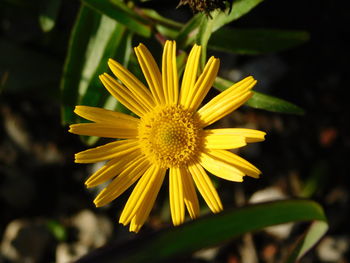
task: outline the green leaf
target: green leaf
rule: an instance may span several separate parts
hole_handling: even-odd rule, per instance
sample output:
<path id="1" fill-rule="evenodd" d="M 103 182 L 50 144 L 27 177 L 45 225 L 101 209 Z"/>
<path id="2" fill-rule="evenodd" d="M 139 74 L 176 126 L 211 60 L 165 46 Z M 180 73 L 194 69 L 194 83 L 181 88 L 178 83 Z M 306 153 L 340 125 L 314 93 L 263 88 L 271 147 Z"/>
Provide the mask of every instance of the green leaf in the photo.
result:
<path id="1" fill-rule="evenodd" d="M 100 22 L 96 31 L 91 37 L 86 50 L 84 66 L 80 76 L 79 93 L 81 97 L 78 101 L 85 105 L 96 106 L 98 105 L 101 98 L 101 86 L 98 80 L 98 75 L 101 74 L 107 70 L 107 63 L 108 59 L 118 45 L 122 36 L 123 36 L 124 26 L 120 26 L 113 20 L 103 15 L 100 20 Z"/>
<path id="2" fill-rule="evenodd" d="M 229 52 L 237 54 L 252 54 L 250 55 L 282 51 L 297 46 L 309 40 L 309 34 L 304 31 L 278 30 L 272 29 L 244 29 L 222 28 L 215 32 L 210 39 L 208 48 L 219 51 Z"/>
<path id="3" fill-rule="evenodd" d="M 263 1 L 264 0 L 235 0 L 233 4 L 231 12 L 228 14 L 224 12 L 220 12 L 215 19 L 215 23 L 213 27 L 213 32 L 219 29 L 223 26 L 233 21 L 238 19 L 249 12 L 255 7 Z"/>
<path id="4" fill-rule="evenodd" d="M 60 8 L 61 2 L 61 0 L 46 0 L 48 1 L 43 1 L 43 5 L 42 9 L 39 15 L 39 22 L 41 27 L 44 32 L 48 32 L 52 30 L 55 24 L 58 13 Z"/>
<path id="5" fill-rule="evenodd" d="M 83 66 L 84 68 L 86 54 L 88 45 L 92 36 L 96 34 L 97 28 L 101 18 L 101 16 L 86 6 L 82 6 L 80 10 L 71 34 L 70 40 L 61 82 L 62 116 L 62 120 L 63 124 L 73 123 L 75 121 L 76 117 L 73 111 L 79 97 L 78 89 L 82 74 Z"/>
<path id="6" fill-rule="evenodd" d="M 324 227 L 311 227 L 306 233 L 304 238 L 300 240 L 293 252 L 291 258 L 300 258 L 320 239 L 328 228 L 327 221 L 322 208 L 319 204 L 309 200 L 286 200 L 252 205 L 236 209 L 226 210 L 219 214 L 203 217 L 178 227 L 173 227 L 151 234 L 143 236 L 141 235 L 134 239 L 123 244 L 116 244 L 103 248 L 79 260 L 78 263 L 87 263 L 94 262 L 107 263 L 118 262 L 122 263 L 155 262 L 163 262 L 183 255 L 187 255 L 203 248 L 217 245 L 223 242 L 231 240 L 245 233 L 260 230 L 269 226 L 292 222 L 309 221 L 313 222 Z"/>
<path id="7" fill-rule="evenodd" d="M 151 37 L 151 29 L 149 25 L 147 25 L 147 21 L 144 19 L 131 9 L 126 6 L 120 1 L 114 0 L 115 1 L 103 0 L 84 0 L 82 1 L 92 8 L 101 13 L 108 16 L 129 28 L 132 31 L 142 36 L 147 37 Z"/>
<path id="8" fill-rule="evenodd" d="M 120 24 L 106 16 L 101 15 L 89 8 L 84 6 L 81 10 L 72 33 L 61 84 L 62 96 L 62 119 L 64 124 L 68 124 L 77 122 L 78 118 L 73 112 L 75 106 L 80 104 L 85 105 L 103 107 L 114 109 L 124 110 L 116 100 L 109 100 L 110 95 L 103 87 L 99 80 L 98 76 L 109 69 L 107 64 L 108 58 L 114 58 L 126 66 L 130 57 L 131 47 L 131 39 L 132 33 Z"/>
<path id="9" fill-rule="evenodd" d="M 177 64 L 177 68 L 178 76 L 181 76 L 183 74 L 186 64 L 188 58 L 188 54 L 185 52 L 183 51 L 179 53 L 176 58 Z"/>
<path id="10" fill-rule="evenodd" d="M 209 18 L 205 16 L 202 16 L 202 20 L 200 26 L 199 25 L 199 30 L 197 34 L 196 39 L 197 44 L 201 45 L 202 49 L 201 56 L 201 68 L 203 69 L 206 62 L 207 48 L 207 44 L 211 36 L 214 23 L 218 13 L 219 12 L 215 11 L 211 13 L 212 19 Z"/>
<path id="11" fill-rule="evenodd" d="M 183 27 L 178 34 L 176 38 L 177 46 L 182 49 L 186 48 L 188 45 L 192 45 L 195 41 L 196 40 L 199 27 L 203 20 L 204 15 L 202 13 L 198 13 L 189 20 Z"/>
<path id="12" fill-rule="evenodd" d="M 228 15 L 226 12 L 221 12 L 217 10 L 211 12 L 211 18 L 204 15 L 205 14 L 200 13 L 193 17 L 183 28 L 179 33 L 176 39 L 178 43 L 179 47 L 184 48 L 191 44 L 195 43 L 202 45 L 201 65 L 203 68 L 205 63 L 206 59 L 207 44 L 213 32 L 214 32 L 226 24 L 239 18 L 250 11 L 250 10 L 264 0 L 239 0 L 234 2 L 232 10 Z"/>
<path id="13" fill-rule="evenodd" d="M 176 29 L 181 29 L 183 26 L 183 24 L 178 22 L 164 17 L 159 14 L 159 13 L 152 9 L 141 9 L 142 14 L 153 20 L 158 24 Z"/>
<path id="14" fill-rule="evenodd" d="M 126 112 L 126 109 L 114 98 L 106 91 L 99 79 L 99 75 L 108 71 L 108 59 L 113 58 L 125 66 L 127 67 L 131 51 L 131 45 L 132 33 L 126 29 L 126 27 L 105 16 L 102 16 L 99 28 L 96 34 L 95 39 L 99 41 L 92 41 L 87 50 L 88 52 L 79 87 L 80 98 L 76 104 L 99 107 Z M 87 137 L 82 137 L 84 142 L 89 145 L 93 144 L 97 141 L 98 137 Z"/>
<path id="15" fill-rule="evenodd" d="M 155 25 L 156 28 L 159 33 L 164 36 L 170 39 L 175 39 L 178 34 L 178 30 L 165 26 L 161 25 L 162 24 L 159 24 Z"/>
<path id="16" fill-rule="evenodd" d="M 290 114 L 302 115 L 304 114 L 304 110 L 298 106 L 294 104 L 279 98 L 254 91 L 254 94 L 252 98 L 248 100 L 245 104 L 253 108 L 262 109 L 273 112 L 285 113 Z"/>
<path id="17" fill-rule="evenodd" d="M 285 261 L 287 263 L 292 263 L 296 262 L 302 258 L 302 256 L 306 254 L 320 239 L 327 231 L 329 227 L 327 222 L 325 221 L 314 221 L 310 226 L 308 230 L 305 235 L 301 237 L 301 239 L 297 241 L 292 252 L 289 256 Z"/>
<path id="18" fill-rule="evenodd" d="M 253 108 L 261 109 L 273 112 L 285 113 L 290 114 L 295 114 L 300 115 L 304 114 L 304 110 L 298 106 L 282 99 L 272 96 L 264 94 L 259 92 L 253 91 L 254 95 L 244 104 Z M 217 77 L 214 83 L 215 88 L 221 91 L 225 90 L 234 84 L 234 83 L 228 80 L 218 77 Z"/>

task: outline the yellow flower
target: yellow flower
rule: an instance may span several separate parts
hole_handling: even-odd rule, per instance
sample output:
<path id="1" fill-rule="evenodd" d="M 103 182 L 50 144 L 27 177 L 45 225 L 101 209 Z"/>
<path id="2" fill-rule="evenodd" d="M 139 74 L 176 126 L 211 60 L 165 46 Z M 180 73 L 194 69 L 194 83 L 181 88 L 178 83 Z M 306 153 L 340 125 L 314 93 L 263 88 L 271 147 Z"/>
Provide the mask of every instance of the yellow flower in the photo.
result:
<path id="1" fill-rule="evenodd" d="M 237 128 L 203 129 L 235 110 L 252 96 L 251 88 L 257 83 L 253 77 L 247 77 L 215 97 L 204 106 L 200 107 L 202 101 L 212 86 L 219 68 L 219 59 L 211 57 L 207 63 L 202 73 L 197 77 L 201 47 L 195 44 L 189 55 L 182 80 L 181 89 L 179 88 L 176 61 L 176 42 L 167 40 L 164 47 L 161 73 L 154 59 L 147 48 L 142 44 L 135 48 L 135 52 L 148 85 L 149 89 L 131 73 L 116 61 L 110 59 L 108 63 L 109 67 L 122 84 L 106 73 L 99 76 L 107 90 L 119 101 L 138 116 L 138 118 L 125 114 L 104 109 L 85 106 L 76 106 L 75 113 L 92 122 L 71 125 L 69 131 L 76 134 L 121 139 L 104 145 L 77 153 L 74 160 L 78 163 L 92 163 L 109 160 L 105 165 L 91 176 L 86 182 L 87 187 L 93 187 L 110 180 L 109 185 L 100 192 L 94 201 L 97 207 L 104 206 L 118 197 L 132 185 L 137 182 L 121 214 L 119 222 L 125 225 L 130 224 L 130 231 L 138 232 L 147 219 L 168 170 L 170 207 L 173 224 L 178 225 L 185 221 L 185 206 L 192 219 L 198 217 L 200 210 L 195 185 L 212 212 L 217 213 L 223 209 L 221 201 L 206 171 L 218 177 L 235 182 L 242 182 L 245 175 L 257 178 L 261 172 L 250 163 L 228 150 L 244 146 L 248 143 L 263 141 L 265 133 L 257 130 Z"/>

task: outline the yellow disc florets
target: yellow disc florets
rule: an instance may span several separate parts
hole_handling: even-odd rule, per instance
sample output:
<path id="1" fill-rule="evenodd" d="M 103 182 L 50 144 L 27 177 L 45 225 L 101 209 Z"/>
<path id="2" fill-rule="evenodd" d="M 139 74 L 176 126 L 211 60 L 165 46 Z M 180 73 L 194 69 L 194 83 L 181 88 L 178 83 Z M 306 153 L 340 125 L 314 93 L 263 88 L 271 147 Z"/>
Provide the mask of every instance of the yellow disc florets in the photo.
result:
<path id="1" fill-rule="evenodd" d="M 162 106 L 158 107 L 154 110 L 141 118 L 141 121 L 139 127 L 139 137 L 143 153 L 149 158 L 151 162 L 155 162 L 159 165 L 166 168 L 178 166 L 186 164 L 196 155 L 198 142 L 199 133 L 198 122 L 193 114 L 185 110 L 180 105 L 174 105 L 172 106 Z"/>

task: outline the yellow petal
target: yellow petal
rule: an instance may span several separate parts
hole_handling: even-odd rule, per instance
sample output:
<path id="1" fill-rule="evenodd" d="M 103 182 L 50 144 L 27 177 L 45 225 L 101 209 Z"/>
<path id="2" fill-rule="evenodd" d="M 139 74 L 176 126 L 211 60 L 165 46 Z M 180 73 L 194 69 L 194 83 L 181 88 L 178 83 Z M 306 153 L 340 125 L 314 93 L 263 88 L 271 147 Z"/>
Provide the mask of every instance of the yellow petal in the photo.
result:
<path id="1" fill-rule="evenodd" d="M 158 66 L 153 57 L 149 51 L 143 44 L 139 44 L 139 46 L 134 49 L 143 73 L 150 89 L 154 99 L 157 104 L 165 104 L 165 99 L 162 84 L 162 77 L 159 69 Z"/>
<path id="2" fill-rule="evenodd" d="M 210 179 L 200 164 L 196 163 L 192 164 L 188 168 L 192 176 L 197 188 L 207 204 L 213 213 L 217 213 L 221 211 L 222 211 L 223 207 L 220 199 L 217 192 Z"/>
<path id="3" fill-rule="evenodd" d="M 107 204 L 118 197 L 140 178 L 150 166 L 149 162 L 147 161 L 145 157 L 141 156 L 136 159 L 131 163 L 115 178 L 113 180 L 109 185 L 98 194 L 94 201 L 96 207 L 100 207 Z"/>
<path id="4" fill-rule="evenodd" d="M 198 110 L 197 109 L 212 86 L 216 78 L 219 67 L 219 59 L 217 59 L 213 57 L 211 57 L 207 63 L 202 73 L 199 77 L 194 86 L 191 88 L 186 101 L 185 108 L 191 109 L 189 110 L 192 111 Z"/>
<path id="5" fill-rule="evenodd" d="M 185 218 L 184 200 L 183 187 L 182 177 L 181 175 L 180 168 L 174 167 L 175 168 L 170 168 L 169 175 L 169 191 L 170 207 L 172 220 L 174 225 L 179 225 L 183 223 Z"/>
<path id="6" fill-rule="evenodd" d="M 111 70 L 117 78 L 121 80 L 122 82 L 131 92 L 139 103 L 139 104 L 143 105 L 149 110 L 150 110 L 155 106 L 153 98 L 150 92 L 131 72 L 124 68 L 121 64 L 116 61 L 112 59 L 108 59 L 108 64 Z"/>
<path id="7" fill-rule="evenodd" d="M 164 91 L 165 99 L 167 104 L 176 104 L 178 101 L 178 78 L 177 74 L 176 55 L 176 41 L 166 41 L 163 52 L 162 63 L 162 83 Z"/>
<path id="8" fill-rule="evenodd" d="M 209 129 L 204 131 L 204 134 L 209 141 L 209 137 L 214 138 L 220 137 L 225 138 L 229 142 L 232 140 L 236 140 L 236 138 L 244 138 L 246 142 L 246 143 L 250 143 L 264 141 L 266 133 L 262 131 L 252 129 L 238 128 L 224 128 L 220 129 Z M 220 148 L 223 149 L 234 149 L 232 148 Z M 210 148 L 215 148 L 213 147 L 207 147 Z"/>
<path id="9" fill-rule="evenodd" d="M 75 154 L 75 163 L 93 163 L 108 160 L 119 157 L 124 155 L 129 154 L 139 148 L 139 144 L 137 140 L 127 139 L 129 140 L 123 140 L 105 144 L 105 145 L 90 149 Z"/>
<path id="10" fill-rule="evenodd" d="M 214 175 L 223 179 L 238 182 L 242 182 L 243 180 L 244 173 L 235 167 L 225 162 L 210 155 L 208 155 L 204 153 L 202 153 L 200 157 L 200 164 L 208 171 Z"/>
<path id="11" fill-rule="evenodd" d="M 147 194 L 139 209 L 136 211 L 135 215 L 131 220 L 129 229 L 131 232 L 135 232 L 137 233 L 143 225 L 147 219 L 151 211 L 159 191 L 163 182 L 166 171 L 166 169 L 162 168 L 158 170 L 157 175 L 158 179 L 156 180 L 154 185 L 150 191 Z"/>
<path id="12" fill-rule="evenodd" d="M 99 123 L 123 123 L 123 125 L 138 125 L 139 121 L 140 120 L 127 114 L 122 113 L 109 110 L 101 108 L 86 106 L 78 105 L 80 106 L 76 106 L 74 112 L 78 115 L 88 120 Z"/>
<path id="13" fill-rule="evenodd" d="M 91 175 L 85 183 L 85 185 L 89 188 L 96 186 L 107 181 L 111 179 L 120 173 L 127 167 L 136 160 L 140 158 L 142 154 L 140 150 L 138 148 L 137 150 L 119 158 L 116 158 L 109 161 L 101 168 Z"/>
<path id="14" fill-rule="evenodd" d="M 198 110 L 198 114 L 200 118 L 201 122 L 201 127 L 205 127 L 222 118 L 233 111 L 239 107 L 249 99 L 253 94 L 250 90 L 253 88 L 257 81 L 252 77 L 248 77 L 235 84 L 215 97 L 204 106 Z"/>
<path id="15" fill-rule="evenodd" d="M 95 136 L 107 138 L 126 139 L 131 139 L 136 138 L 138 134 L 137 125 L 133 123 L 127 123 L 124 121 L 118 124 L 117 122 L 108 124 L 104 123 L 83 123 L 70 125 L 69 132 L 80 135 Z"/>
<path id="16" fill-rule="evenodd" d="M 148 109 L 141 104 L 136 100 L 131 92 L 125 87 L 119 83 L 113 78 L 106 73 L 103 73 L 105 74 L 99 76 L 100 79 L 103 84 L 110 94 L 126 107 L 137 115 L 141 117 L 146 113 L 148 112 Z"/>
<path id="17" fill-rule="evenodd" d="M 193 179 L 192 179 L 190 174 L 186 168 L 180 168 L 180 172 L 182 177 L 183 187 L 184 201 L 187 209 L 191 218 L 193 219 L 198 217 L 200 213 L 200 211 L 198 199 L 196 191 L 194 186 Z"/>
<path id="18" fill-rule="evenodd" d="M 212 157 L 217 160 L 221 162 L 223 162 L 229 165 L 234 166 L 239 169 L 245 174 L 254 178 L 258 178 L 261 173 L 261 171 L 253 165 L 244 159 L 233 153 L 225 150 L 207 150 L 207 153 Z"/>
<path id="19" fill-rule="evenodd" d="M 190 91 L 194 86 L 197 78 L 197 74 L 199 62 L 199 60 L 201 52 L 201 46 L 199 46 L 195 44 L 191 50 L 187 60 L 186 65 L 184 72 L 180 93 L 180 104 L 184 106 L 186 106 L 186 102 L 189 101 L 189 95 Z"/>
<path id="20" fill-rule="evenodd" d="M 204 144 L 205 148 L 210 149 L 233 149 L 242 147 L 246 145 L 246 140 L 243 136 L 231 135 L 227 135 L 223 133 L 222 134 L 213 132 L 213 130 L 207 130 L 203 131 Z"/>
<path id="21" fill-rule="evenodd" d="M 120 217 L 119 222 L 125 225 L 129 224 L 132 218 L 137 214 L 139 214 L 138 211 L 142 204 L 146 206 L 142 208 L 146 211 L 150 210 L 153 204 L 144 201 L 151 195 L 157 195 L 161 184 L 162 184 L 164 177 L 164 173 L 160 173 L 161 168 L 157 166 L 153 165 L 148 169 L 138 182 L 130 196 L 124 208 Z"/>

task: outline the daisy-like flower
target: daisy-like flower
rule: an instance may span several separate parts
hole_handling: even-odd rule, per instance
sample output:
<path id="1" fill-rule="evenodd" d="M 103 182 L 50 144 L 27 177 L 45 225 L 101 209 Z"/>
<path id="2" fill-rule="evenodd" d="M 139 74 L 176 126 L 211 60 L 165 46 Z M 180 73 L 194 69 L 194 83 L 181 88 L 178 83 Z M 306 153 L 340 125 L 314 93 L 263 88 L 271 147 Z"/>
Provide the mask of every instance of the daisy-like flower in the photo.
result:
<path id="1" fill-rule="evenodd" d="M 173 225 L 179 225 L 185 221 L 185 207 L 192 219 L 198 217 L 200 212 L 196 187 L 212 212 L 217 213 L 224 209 L 219 196 L 206 171 L 218 177 L 235 182 L 242 182 L 245 175 L 258 178 L 261 172 L 254 166 L 229 150 L 242 147 L 249 143 L 263 141 L 265 133 L 257 130 L 238 128 L 203 129 L 237 109 L 252 96 L 251 88 L 257 83 L 253 77 L 248 77 L 237 83 L 215 97 L 202 107 L 200 104 L 212 86 L 219 68 L 219 59 L 211 57 L 207 63 L 202 73 L 197 77 L 201 47 L 195 44 L 189 55 L 180 87 L 179 89 L 176 59 L 176 42 L 167 40 L 164 47 L 161 73 L 154 59 L 147 48 L 142 44 L 135 48 L 136 55 L 149 88 L 148 88 L 119 63 L 111 59 L 107 62 L 111 70 L 121 83 L 111 76 L 105 73 L 100 76 L 101 81 L 109 92 L 120 102 L 133 112 L 137 117 L 100 108 L 84 106 L 76 106 L 75 113 L 92 122 L 71 125 L 69 131 L 75 134 L 119 139 L 113 142 L 77 153 L 74 160 L 78 163 L 92 163 L 107 161 L 105 165 L 88 178 L 85 186 L 93 187 L 105 182 L 111 181 L 98 195 L 94 201 L 97 207 L 104 206 L 118 197 L 136 182 L 136 184 L 121 214 L 119 222 L 125 225 L 130 224 L 130 231 L 138 232 L 146 220 L 152 208 L 160 188 L 168 171 L 170 208 Z"/>

